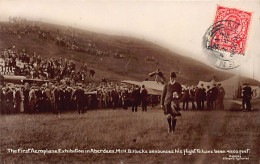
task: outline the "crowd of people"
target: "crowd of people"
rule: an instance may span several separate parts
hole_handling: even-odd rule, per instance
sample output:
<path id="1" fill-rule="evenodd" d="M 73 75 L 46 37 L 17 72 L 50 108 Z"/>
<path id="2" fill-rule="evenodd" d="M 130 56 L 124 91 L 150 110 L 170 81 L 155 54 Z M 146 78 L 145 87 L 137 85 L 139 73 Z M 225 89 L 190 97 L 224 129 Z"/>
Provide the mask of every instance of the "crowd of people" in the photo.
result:
<path id="1" fill-rule="evenodd" d="M 0 56 L 0 63 L 1 69 L 3 68 L 8 69 L 14 71 L 8 74 L 12 73 L 14 75 L 24 76 L 28 78 L 35 79 L 40 79 L 47 80 L 52 79 L 59 80 L 67 78 L 72 79 L 77 82 L 84 82 L 89 77 L 93 77 L 95 74 L 95 70 L 91 67 L 89 68 L 86 63 L 76 72 L 76 64 L 72 61 L 65 58 L 52 58 L 46 59 L 48 58 L 43 58 L 39 55 L 34 52 L 29 55 L 30 53 L 24 49 L 20 50 L 16 50 L 14 45 L 14 47 L 7 49 L 2 50 Z M 6 73 L 7 71 L 2 70 Z"/>
<path id="2" fill-rule="evenodd" d="M 205 88 L 203 83 L 199 86 L 193 87 L 195 86 L 188 86 L 182 87 L 182 95 L 181 99 L 182 103 L 182 109 L 185 110 L 223 110 L 224 108 L 224 104 L 225 90 L 221 84 L 222 83 L 216 83 L 212 85 L 214 86 L 207 85 Z M 252 89 L 249 84 L 250 83 L 244 83 L 241 93 L 242 99 L 242 109 L 245 111 L 251 110 L 251 105 L 250 101 L 252 98 Z M 191 104 L 190 106 L 188 105 Z"/>
<path id="3" fill-rule="evenodd" d="M 19 39 L 22 39 L 23 35 L 30 34 L 34 34 L 38 35 L 38 38 L 49 41 L 52 43 L 57 45 L 63 47 L 67 48 L 69 50 L 81 52 L 96 56 L 105 57 L 109 57 L 109 56 L 120 59 L 125 59 L 126 55 L 131 53 L 129 52 L 131 51 L 127 51 L 116 49 L 110 49 L 108 50 L 97 46 L 96 42 L 88 38 L 84 39 L 85 44 L 83 45 L 78 43 L 78 40 L 81 40 L 80 36 L 70 28 L 67 29 L 62 31 L 60 30 L 48 30 L 34 22 L 34 23 L 29 22 L 25 19 L 18 17 L 10 17 L 9 20 L 10 25 L 8 26 L 0 26 L 0 32 L 1 32 L 13 35 L 17 35 Z"/>
<path id="4" fill-rule="evenodd" d="M 5 83 L 5 82 L 0 85 L 0 95 L 1 113 L 3 114 L 24 112 L 25 113 L 47 112 L 60 113 L 67 110 L 76 110 L 80 113 L 83 113 L 90 109 L 105 108 L 121 108 L 126 110 L 130 107 L 133 112 L 137 112 L 139 106 L 143 111 L 147 111 L 148 104 L 154 106 L 160 101 L 161 97 L 159 96 L 154 96 L 150 97 L 147 90 L 144 85 L 141 87 L 133 85 L 131 86 L 124 84 L 115 84 L 112 82 L 108 82 L 103 78 L 101 83 L 97 84 L 93 83 L 84 84 L 80 83 L 70 83 L 68 79 L 63 79 L 55 83 L 50 82 L 42 84 L 36 83 L 31 84 L 27 83 L 23 84 Z M 224 101 L 225 91 L 219 82 L 212 87 L 208 86 L 205 89 L 203 84 L 200 86 L 182 86 L 179 98 L 182 102 L 182 110 L 224 110 Z M 251 110 L 251 106 L 250 101 L 252 93 L 250 86 L 245 84 L 242 91 L 242 96 L 243 100 L 242 104 L 244 110 Z"/>
<path id="5" fill-rule="evenodd" d="M 110 83 L 102 83 L 98 84 L 90 83 L 88 85 L 84 85 L 80 83 L 73 85 L 69 85 L 60 83 L 56 83 L 32 84 L 27 83 L 23 84 L 5 83 L 0 86 L 0 96 L 1 114 L 20 113 L 20 112 L 27 113 L 50 112 L 56 113 L 60 113 L 67 110 L 76 110 L 79 114 L 85 112 L 90 109 L 105 108 L 111 108 L 115 109 L 120 108 L 127 110 L 131 106 L 133 112 L 137 112 L 138 105 L 142 105 L 142 110 L 147 112 L 148 99 L 149 99 L 147 91 L 144 86 L 141 88 L 136 86 L 128 87 L 124 84 L 115 84 L 112 82 Z"/>
<path id="6" fill-rule="evenodd" d="M 223 110 L 224 108 L 224 101 L 225 91 L 223 87 L 222 88 L 221 83 L 217 83 L 219 84 L 213 84 L 213 86 L 207 85 L 205 89 L 204 84 L 201 84 L 201 86 L 195 86 L 197 87 L 191 86 L 190 87 L 188 86 L 182 87 L 182 100 L 183 104 L 182 109 L 184 110 L 188 110 L 189 108 L 189 103 L 191 103 L 191 105 L 190 109 L 193 110 L 206 110 L 204 109 L 210 110 L 214 110 L 218 109 L 219 110 Z M 206 106 L 205 104 L 206 102 Z"/>
<path id="7" fill-rule="evenodd" d="M 152 57 L 146 56 L 145 59 L 146 62 L 152 62 L 156 64 L 157 65 L 159 65 L 158 59 L 156 59 L 153 55 Z"/>

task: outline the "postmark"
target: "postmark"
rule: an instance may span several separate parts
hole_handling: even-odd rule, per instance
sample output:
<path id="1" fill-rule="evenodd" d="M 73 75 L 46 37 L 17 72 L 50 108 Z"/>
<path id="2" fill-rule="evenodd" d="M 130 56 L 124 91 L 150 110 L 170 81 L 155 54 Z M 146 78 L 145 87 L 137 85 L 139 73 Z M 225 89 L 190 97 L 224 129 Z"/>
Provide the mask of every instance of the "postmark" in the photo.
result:
<path id="1" fill-rule="evenodd" d="M 209 55 L 210 62 L 215 66 L 222 69 L 232 69 L 238 67 L 241 63 L 242 60 L 245 56 L 246 45 L 249 27 L 252 14 L 251 12 L 244 11 L 233 8 L 230 8 L 219 6 L 218 5 L 215 19 L 213 25 L 209 27 L 204 36 L 203 41 L 203 45 Z"/>

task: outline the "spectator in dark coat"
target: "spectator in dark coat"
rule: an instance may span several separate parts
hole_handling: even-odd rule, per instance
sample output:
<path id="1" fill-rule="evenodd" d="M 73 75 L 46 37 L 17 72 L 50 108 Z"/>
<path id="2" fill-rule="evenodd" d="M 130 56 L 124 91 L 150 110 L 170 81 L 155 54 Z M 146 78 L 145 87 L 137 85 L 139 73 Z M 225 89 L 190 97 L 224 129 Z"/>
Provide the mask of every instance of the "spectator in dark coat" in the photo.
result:
<path id="1" fill-rule="evenodd" d="M 113 109 L 116 109 L 118 107 L 119 99 L 119 94 L 118 93 L 114 88 L 111 93 L 112 99 L 112 103 Z"/>
<path id="2" fill-rule="evenodd" d="M 80 85 L 75 92 L 74 95 L 76 99 L 77 109 L 79 114 L 82 113 L 84 113 L 85 112 L 84 107 L 84 96 L 85 98 L 84 93 L 84 91 L 82 87 Z"/>
<path id="3" fill-rule="evenodd" d="M 5 105 L 5 109 L 7 113 L 13 113 L 14 111 L 14 103 L 13 99 L 14 101 L 13 97 L 14 99 L 13 94 L 13 89 L 12 87 L 8 87 L 6 90 L 5 97 L 6 102 Z"/>
<path id="4" fill-rule="evenodd" d="M 70 110 L 72 108 L 71 101 L 72 93 L 71 89 L 67 87 L 65 91 L 65 110 Z"/>
<path id="5" fill-rule="evenodd" d="M 147 111 L 147 107 L 148 103 L 147 101 L 148 95 L 148 91 L 146 90 L 144 85 L 142 85 L 141 94 L 141 99 L 142 107 L 142 111 Z"/>
<path id="6" fill-rule="evenodd" d="M 29 100 L 29 94 L 30 90 L 29 89 L 29 84 L 27 83 L 25 83 L 23 91 L 23 95 L 24 99 L 23 101 L 24 105 L 24 112 L 26 113 L 30 113 Z"/>
<path id="7" fill-rule="evenodd" d="M 41 97 L 42 99 L 42 95 L 40 94 L 42 94 L 39 85 L 35 90 L 36 101 L 35 108 L 35 112 L 39 112 L 41 108 L 42 103 L 41 99 L 42 101 Z"/>
<path id="8" fill-rule="evenodd" d="M 103 77 L 101 82 L 106 83 L 107 83 L 107 80 Z"/>
<path id="9" fill-rule="evenodd" d="M 20 87 L 18 86 L 16 86 L 14 93 L 15 91 L 15 103 L 14 101 L 15 105 L 15 113 L 22 112 L 21 109 L 21 105 L 23 97 L 22 96 L 22 92 Z"/>
<path id="10" fill-rule="evenodd" d="M 186 110 L 184 109 L 188 110 L 188 105 L 190 97 L 189 93 L 189 89 L 187 85 L 186 84 L 185 88 L 182 89 L 183 95 L 182 99 L 183 103 L 183 108 L 181 109 Z M 186 105 L 186 109 L 185 107 Z"/>
<path id="11" fill-rule="evenodd" d="M 195 101 L 195 90 L 194 86 L 191 86 L 189 90 L 189 94 L 190 100 L 192 104 L 192 109 L 195 110 L 196 108 L 194 101 Z"/>
<path id="12" fill-rule="evenodd" d="M 140 90 L 139 86 L 135 86 L 134 90 L 132 92 L 132 112 L 137 112 L 138 106 L 139 106 L 140 98 Z"/>
<path id="13" fill-rule="evenodd" d="M 61 110 L 61 92 L 63 91 L 60 90 L 60 86 L 57 86 L 53 93 L 54 93 L 54 99 L 55 105 L 54 106 L 55 110 L 54 110 L 56 114 L 60 114 Z"/>
<path id="14" fill-rule="evenodd" d="M 207 86 L 206 94 L 207 108 L 208 110 L 212 110 L 213 108 L 212 92 L 212 88 L 211 90 L 210 85 Z"/>
<path id="15" fill-rule="evenodd" d="M 127 89 L 123 89 L 125 90 L 122 92 L 122 99 L 123 105 L 123 109 L 127 110 L 127 109 L 129 105 L 130 99 L 130 95 Z"/>
<path id="16" fill-rule="evenodd" d="M 95 73 L 94 69 L 92 68 L 90 68 L 89 75 L 89 77 L 93 77 Z"/>
<path id="17" fill-rule="evenodd" d="M 218 109 L 223 110 L 224 108 L 224 102 L 225 90 L 224 89 L 221 85 L 221 83 L 219 83 L 217 89 L 218 87 L 218 92 L 217 99 Z"/>
<path id="18" fill-rule="evenodd" d="M 245 83 L 242 90 L 242 105 L 243 111 L 247 111 L 245 110 L 250 111 L 251 109 L 251 104 L 250 100 L 252 99 L 252 89 L 249 85 L 249 83 Z"/>
<path id="19" fill-rule="evenodd" d="M 218 94 L 218 90 L 215 83 L 214 85 L 213 83 L 213 88 L 211 89 L 212 91 L 212 103 L 213 101 L 212 105 L 213 107 L 211 108 L 216 109 L 216 104 L 217 106 L 216 101 Z"/>
<path id="20" fill-rule="evenodd" d="M 204 88 L 204 84 L 201 84 L 201 89 L 200 87 L 201 95 L 201 100 L 200 101 L 201 105 L 201 109 L 204 110 L 204 102 L 206 99 L 206 89 Z"/>
<path id="21" fill-rule="evenodd" d="M 201 105 L 202 93 L 200 88 L 196 86 L 195 93 L 195 98 L 197 106 L 197 110 L 201 110 Z"/>

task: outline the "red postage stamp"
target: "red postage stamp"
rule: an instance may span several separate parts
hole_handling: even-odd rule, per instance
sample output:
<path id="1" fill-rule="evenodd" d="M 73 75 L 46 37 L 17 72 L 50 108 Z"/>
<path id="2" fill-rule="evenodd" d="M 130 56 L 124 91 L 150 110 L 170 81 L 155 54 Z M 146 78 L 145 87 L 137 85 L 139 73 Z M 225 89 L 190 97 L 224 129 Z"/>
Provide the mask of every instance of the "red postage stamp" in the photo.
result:
<path id="1" fill-rule="evenodd" d="M 225 69 L 231 69 L 240 65 L 235 59 L 238 55 L 243 56 L 245 55 L 246 44 L 249 28 L 249 26 L 252 14 L 251 12 L 243 11 L 239 10 L 235 8 L 230 8 L 219 6 L 218 5 L 216 15 L 214 20 L 214 24 L 209 28 L 205 36 L 206 40 L 206 49 L 211 50 L 218 59 L 215 63 L 215 66 Z"/>
<path id="2" fill-rule="evenodd" d="M 243 54 L 244 56 L 245 49 L 248 30 L 251 18 L 251 13 L 249 12 L 242 11 L 234 8 L 230 8 L 219 6 L 218 6 L 215 19 L 213 28 L 216 30 L 214 34 L 211 38 L 210 41 L 212 48 L 237 54 Z"/>

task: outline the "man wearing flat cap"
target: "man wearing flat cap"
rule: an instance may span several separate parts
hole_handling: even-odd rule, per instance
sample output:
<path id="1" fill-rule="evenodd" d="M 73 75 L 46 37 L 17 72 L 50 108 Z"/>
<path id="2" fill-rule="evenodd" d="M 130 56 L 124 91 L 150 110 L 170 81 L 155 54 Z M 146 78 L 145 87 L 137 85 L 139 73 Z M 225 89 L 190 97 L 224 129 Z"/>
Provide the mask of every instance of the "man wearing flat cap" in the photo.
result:
<path id="1" fill-rule="evenodd" d="M 182 89 L 181 85 L 177 82 L 176 81 L 176 76 L 175 72 L 171 72 L 170 77 L 170 81 L 164 85 L 164 86 L 161 98 L 161 108 L 164 109 L 164 114 L 168 115 L 167 116 L 167 120 L 169 127 L 168 131 L 169 133 L 173 133 L 175 130 L 177 119 L 176 121 L 176 116 L 180 116 L 179 109 L 180 111 L 179 103 L 179 99 L 181 96 Z"/>

